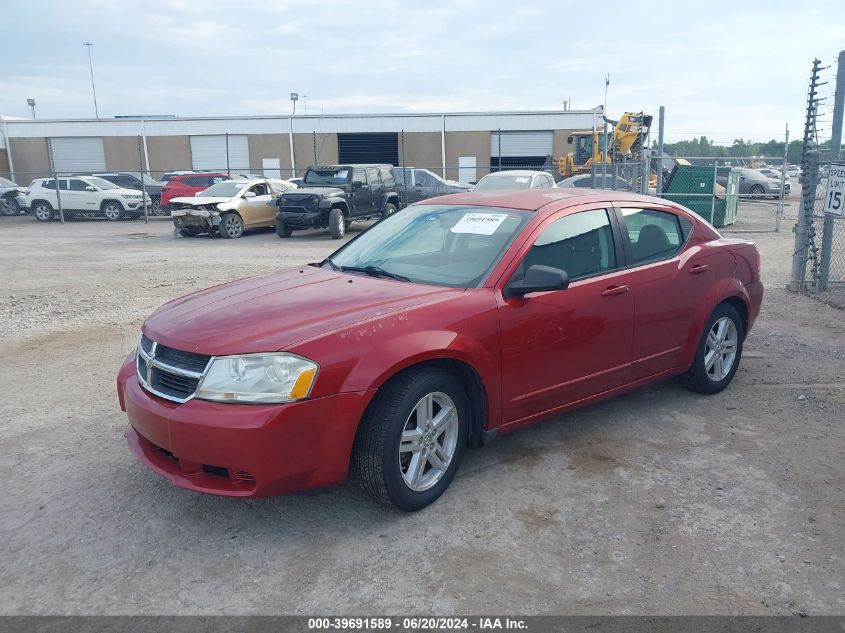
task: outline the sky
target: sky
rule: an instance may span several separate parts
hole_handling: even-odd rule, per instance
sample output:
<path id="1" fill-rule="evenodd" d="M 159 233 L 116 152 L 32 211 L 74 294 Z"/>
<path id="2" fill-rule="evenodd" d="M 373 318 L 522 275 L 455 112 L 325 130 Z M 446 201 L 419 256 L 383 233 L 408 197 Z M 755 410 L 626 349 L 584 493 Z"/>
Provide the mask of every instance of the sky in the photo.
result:
<path id="1" fill-rule="evenodd" d="M 0 115 L 31 117 L 26 98 L 35 98 L 38 119 L 95 116 L 85 41 L 90 42 L 100 116 L 166 114 L 189 116 L 290 114 L 290 92 L 299 92 L 298 113 L 328 113 L 560 110 L 568 99 L 572 109 L 588 109 L 604 103 L 606 76 L 608 115 L 615 119 L 626 110 L 656 114 L 660 105 L 666 106 L 666 140 L 688 139 L 702 135 L 729 145 L 734 139 L 781 140 L 788 122 L 792 140 L 802 134 L 808 77 L 814 56 L 832 67 L 826 71 L 830 84 L 821 90 L 831 103 L 837 56 L 845 46 L 845 0 L 712 2 L 626 0 L 601 2 L 465 0 L 410 2 L 402 0 L 237 0 L 81 0 L 4 0 L 1 11 L 4 36 L 0 40 Z"/>

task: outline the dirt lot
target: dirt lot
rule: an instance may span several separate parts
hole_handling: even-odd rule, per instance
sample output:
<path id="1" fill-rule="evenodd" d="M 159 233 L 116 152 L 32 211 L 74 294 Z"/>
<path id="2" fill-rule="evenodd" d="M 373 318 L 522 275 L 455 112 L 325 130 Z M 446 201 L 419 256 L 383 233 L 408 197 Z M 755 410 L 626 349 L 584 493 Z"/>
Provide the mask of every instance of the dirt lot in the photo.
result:
<path id="1" fill-rule="evenodd" d="M 226 280 L 322 258 L 338 244 L 322 233 L 303 234 L 283 242 L 268 232 L 234 241 L 174 238 L 168 221 L 40 223 L 26 217 L 0 219 L 0 261 L 5 272 L 0 292 L 0 380 L 3 385 L 0 466 L 5 482 L 0 505 L 0 614 L 167 614 L 400 613 L 833 614 L 845 614 L 845 505 L 843 501 L 845 441 L 845 312 L 784 292 L 792 247 L 791 222 L 779 233 L 743 234 L 759 241 L 768 293 L 733 386 L 713 398 L 692 394 L 673 380 L 495 440 L 487 449 L 469 452 L 451 488 L 437 504 L 412 516 L 373 505 L 351 484 L 317 494 L 251 501 L 209 497 L 177 489 L 137 464 L 121 437 L 126 421 L 117 404 L 113 378 L 123 357 L 132 349 L 143 318 L 165 300 Z"/>

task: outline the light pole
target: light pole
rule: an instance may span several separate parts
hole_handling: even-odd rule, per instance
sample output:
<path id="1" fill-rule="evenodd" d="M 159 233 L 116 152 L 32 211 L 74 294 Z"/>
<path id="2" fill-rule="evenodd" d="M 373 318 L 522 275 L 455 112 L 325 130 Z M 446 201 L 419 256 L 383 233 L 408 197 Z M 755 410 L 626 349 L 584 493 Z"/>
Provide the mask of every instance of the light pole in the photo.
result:
<path id="1" fill-rule="evenodd" d="M 298 93 L 292 92 L 291 91 L 290 96 L 293 108 L 291 117 L 289 118 L 290 130 L 289 136 L 290 156 L 292 178 L 296 176 L 295 151 L 294 151 L 293 120 L 295 113 L 296 102 L 299 96 Z"/>
<path id="2" fill-rule="evenodd" d="M 35 120 L 36 118 L 35 108 L 36 104 L 35 99 L 31 98 L 27 98 L 27 104 L 31 109 L 32 115 L 32 119 Z"/>
<path id="3" fill-rule="evenodd" d="M 89 63 L 89 68 L 91 79 L 95 111 L 95 116 L 98 120 L 99 118 L 95 85 L 94 78 L 92 61 L 91 52 L 91 47 L 94 44 L 90 42 L 84 42 L 83 45 L 87 48 Z"/>
<path id="4" fill-rule="evenodd" d="M 303 94 L 304 110 L 304 112 L 307 116 L 307 95 L 305 95 Z"/>

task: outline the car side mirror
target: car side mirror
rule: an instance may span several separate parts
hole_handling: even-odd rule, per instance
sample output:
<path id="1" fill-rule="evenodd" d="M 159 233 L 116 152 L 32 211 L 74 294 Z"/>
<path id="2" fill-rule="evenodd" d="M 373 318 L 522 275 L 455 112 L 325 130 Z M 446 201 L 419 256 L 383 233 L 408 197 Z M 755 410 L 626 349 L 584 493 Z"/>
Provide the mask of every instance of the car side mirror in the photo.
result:
<path id="1" fill-rule="evenodd" d="M 256 197 L 256 193 L 251 191 L 247 191 L 249 192 L 245 192 L 243 195 L 244 198 L 252 198 Z"/>
<path id="2" fill-rule="evenodd" d="M 361 181 L 354 181 L 353 184 L 353 189 L 359 189 L 363 187 L 363 182 Z"/>
<path id="3" fill-rule="evenodd" d="M 89 185 L 84 189 L 87 191 L 96 191 L 96 188 L 93 186 Z"/>
<path id="4" fill-rule="evenodd" d="M 507 287 L 508 294 L 511 295 L 523 296 L 529 293 L 562 290 L 566 289 L 570 282 L 568 274 L 564 271 L 560 269 L 548 266 L 540 265 L 532 265 L 527 270 L 522 280 L 514 282 Z"/>

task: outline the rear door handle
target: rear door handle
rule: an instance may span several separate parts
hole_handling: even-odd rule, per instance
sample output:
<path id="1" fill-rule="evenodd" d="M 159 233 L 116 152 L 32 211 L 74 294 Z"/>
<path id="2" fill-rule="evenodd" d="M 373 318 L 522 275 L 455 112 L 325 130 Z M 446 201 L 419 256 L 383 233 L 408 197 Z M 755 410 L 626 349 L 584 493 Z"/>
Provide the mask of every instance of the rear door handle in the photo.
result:
<path id="1" fill-rule="evenodd" d="M 623 294 L 629 292 L 629 286 L 625 285 L 619 286 L 612 286 L 608 288 L 601 292 L 601 296 L 606 297 L 614 296 Z"/>
<path id="2" fill-rule="evenodd" d="M 705 265 L 697 265 L 690 268 L 688 272 L 691 274 L 700 274 L 706 272 L 710 270 L 710 265 L 703 264 Z"/>

